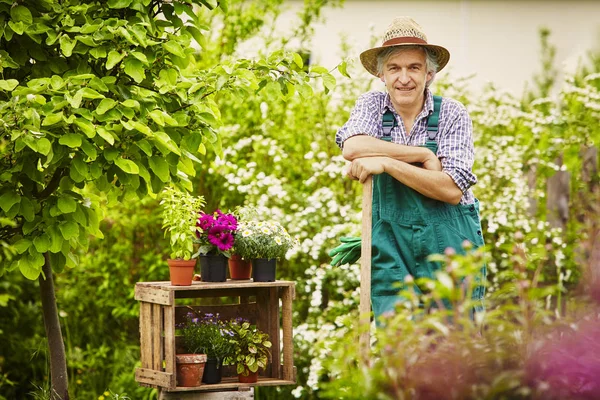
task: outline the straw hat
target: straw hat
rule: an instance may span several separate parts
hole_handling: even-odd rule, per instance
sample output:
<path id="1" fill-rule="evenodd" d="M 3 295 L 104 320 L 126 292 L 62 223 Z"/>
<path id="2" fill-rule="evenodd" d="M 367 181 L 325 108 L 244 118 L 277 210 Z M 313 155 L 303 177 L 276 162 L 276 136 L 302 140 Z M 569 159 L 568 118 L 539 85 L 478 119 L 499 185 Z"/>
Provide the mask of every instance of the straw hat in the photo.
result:
<path id="1" fill-rule="evenodd" d="M 360 56 L 360 60 L 367 71 L 373 75 L 378 76 L 377 65 L 377 57 L 380 52 L 386 48 L 410 45 L 418 45 L 427 48 L 436 55 L 439 67 L 438 72 L 446 65 L 450 57 L 449 51 L 443 47 L 427 43 L 427 38 L 421 26 L 409 17 L 399 17 L 394 19 L 386 31 L 381 46 L 364 51 Z"/>

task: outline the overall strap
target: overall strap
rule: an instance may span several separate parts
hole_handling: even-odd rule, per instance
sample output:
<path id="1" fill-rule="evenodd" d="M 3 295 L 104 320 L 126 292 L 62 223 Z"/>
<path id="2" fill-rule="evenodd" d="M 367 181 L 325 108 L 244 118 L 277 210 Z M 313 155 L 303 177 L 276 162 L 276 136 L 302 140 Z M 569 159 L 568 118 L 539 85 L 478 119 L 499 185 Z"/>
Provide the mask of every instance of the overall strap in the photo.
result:
<path id="1" fill-rule="evenodd" d="M 393 113 L 388 109 L 387 108 L 384 114 L 383 113 L 382 121 L 382 125 L 383 129 L 384 137 L 388 137 L 391 136 L 391 132 L 393 128 L 397 126 L 397 122 L 395 117 Z"/>
<path id="2" fill-rule="evenodd" d="M 433 97 L 434 109 L 432 114 L 428 118 L 427 123 L 428 139 L 431 141 L 435 140 L 437 136 L 438 130 L 439 115 L 441 107 L 442 100 L 441 96 L 434 95 Z"/>

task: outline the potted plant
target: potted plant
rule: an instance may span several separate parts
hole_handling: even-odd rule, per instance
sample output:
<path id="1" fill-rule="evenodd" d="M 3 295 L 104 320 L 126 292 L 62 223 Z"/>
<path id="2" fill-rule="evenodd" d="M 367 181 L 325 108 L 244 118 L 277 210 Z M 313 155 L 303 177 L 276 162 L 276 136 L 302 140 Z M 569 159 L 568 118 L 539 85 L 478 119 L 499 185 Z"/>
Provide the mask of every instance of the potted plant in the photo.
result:
<path id="1" fill-rule="evenodd" d="M 194 241 L 196 237 L 196 223 L 198 212 L 204 205 L 204 197 L 200 196 L 196 197 L 186 192 L 179 191 L 172 187 L 167 187 L 161 194 L 161 199 L 160 204 L 162 208 L 163 229 L 165 229 L 165 236 L 169 236 L 169 240 L 171 248 L 170 259 L 167 260 L 169 266 L 171 283 L 173 285 L 191 285 L 196 261 L 194 253 Z"/>
<path id="2" fill-rule="evenodd" d="M 201 314 L 193 310 L 187 314 L 187 323 L 182 330 L 184 341 L 184 345 L 188 348 L 193 348 L 198 352 L 206 355 L 207 359 L 202 380 L 203 383 L 209 384 L 213 384 L 221 382 L 223 361 L 225 357 L 231 354 L 230 332 L 224 321 L 220 319 L 218 314 L 207 313 Z"/>
<path id="3" fill-rule="evenodd" d="M 255 325 L 251 325 L 248 321 L 239 318 L 229 321 L 228 326 L 231 336 L 228 341 L 232 344 L 232 354 L 224 359 L 227 365 L 235 365 L 240 383 L 253 383 L 257 382 L 259 368 L 266 368 L 272 344 L 269 339 L 269 335 L 259 330 Z"/>
<path id="4" fill-rule="evenodd" d="M 212 282 L 221 282 L 226 281 L 227 259 L 230 255 L 230 251 L 234 243 L 234 237 L 233 233 L 237 228 L 237 220 L 233 214 L 227 213 L 223 213 L 218 209 L 214 213 L 210 214 L 201 213 L 196 224 L 198 228 L 196 242 L 200 245 L 197 254 L 200 255 L 201 277 L 203 281 Z"/>
<path id="5" fill-rule="evenodd" d="M 277 221 L 260 221 L 253 220 L 249 221 L 243 221 L 239 224 L 236 236 L 236 250 L 243 258 L 252 260 L 253 277 L 254 281 L 275 281 L 276 275 L 276 262 L 278 258 L 284 257 L 287 251 L 294 246 L 294 241 L 285 229 Z"/>
<path id="6" fill-rule="evenodd" d="M 249 280 L 252 275 L 252 264 L 251 259 L 247 259 L 242 257 L 236 247 L 234 241 L 234 246 L 232 249 L 232 253 L 229 259 L 229 270 L 231 279 L 236 280 Z M 250 220 L 257 219 L 258 215 L 256 208 L 245 206 L 243 207 L 237 207 L 234 213 L 238 221 L 238 228 L 240 223 Z M 235 241 L 237 242 L 237 238 L 241 235 L 241 231 L 238 229 L 234 234 Z"/>
<path id="7" fill-rule="evenodd" d="M 187 313 L 185 321 L 179 327 L 180 333 L 183 339 L 183 347 L 185 352 L 182 354 L 176 354 L 176 374 L 177 386 L 190 387 L 201 386 L 207 359 L 207 355 L 202 352 L 199 331 L 198 318 L 192 313 Z"/>

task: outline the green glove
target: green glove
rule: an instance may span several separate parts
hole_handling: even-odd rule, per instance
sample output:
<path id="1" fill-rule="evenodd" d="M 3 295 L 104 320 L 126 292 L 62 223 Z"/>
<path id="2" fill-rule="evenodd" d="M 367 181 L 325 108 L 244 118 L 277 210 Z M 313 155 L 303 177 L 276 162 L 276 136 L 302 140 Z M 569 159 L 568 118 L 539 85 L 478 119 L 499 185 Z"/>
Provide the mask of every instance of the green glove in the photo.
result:
<path id="1" fill-rule="evenodd" d="M 332 258 L 330 265 L 335 266 L 343 265 L 348 263 L 351 264 L 355 263 L 360 257 L 361 253 L 361 237 L 343 237 L 339 239 L 342 243 L 342 244 L 331 250 L 328 253 Z"/>

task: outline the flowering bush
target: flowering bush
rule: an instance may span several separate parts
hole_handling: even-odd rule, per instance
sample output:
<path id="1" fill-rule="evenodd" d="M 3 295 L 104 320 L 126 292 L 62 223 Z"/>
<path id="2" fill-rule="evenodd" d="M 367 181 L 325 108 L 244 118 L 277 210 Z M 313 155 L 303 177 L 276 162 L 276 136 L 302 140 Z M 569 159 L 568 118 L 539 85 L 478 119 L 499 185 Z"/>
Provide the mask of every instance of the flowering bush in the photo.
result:
<path id="1" fill-rule="evenodd" d="M 287 231 L 277 221 L 268 221 L 266 222 L 253 220 L 240 223 L 235 235 L 236 251 L 242 258 L 246 259 L 267 258 L 267 259 L 284 257 L 287 251 L 294 246 L 294 241 Z"/>
<path id="2" fill-rule="evenodd" d="M 229 253 L 234 243 L 234 233 L 238 226 L 237 218 L 232 214 L 224 213 L 217 209 L 214 213 L 210 214 L 201 213 L 197 221 L 196 225 L 198 229 L 196 242 L 200 244 L 197 254 L 214 254 L 219 252 L 229 257 Z"/>
<path id="3" fill-rule="evenodd" d="M 255 373 L 259 368 L 265 368 L 268 361 L 269 349 L 272 345 L 269 339 L 269 335 L 259 330 L 255 325 L 251 325 L 248 321 L 239 318 L 229 321 L 227 327 L 231 334 L 229 341 L 232 346 L 232 352 L 230 356 L 226 357 L 225 362 L 228 365 L 236 365 L 237 373 L 247 376 L 250 372 Z"/>
<path id="4" fill-rule="evenodd" d="M 180 325 L 180 332 L 183 338 L 183 344 L 186 352 L 191 353 L 206 354 L 208 358 L 222 360 L 231 354 L 232 346 L 229 341 L 232 333 L 227 328 L 227 323 L 219 319 L 219 314 L 205 313 L 201 318 L 194 312 L 188 312 L 185 322 Z"/>

